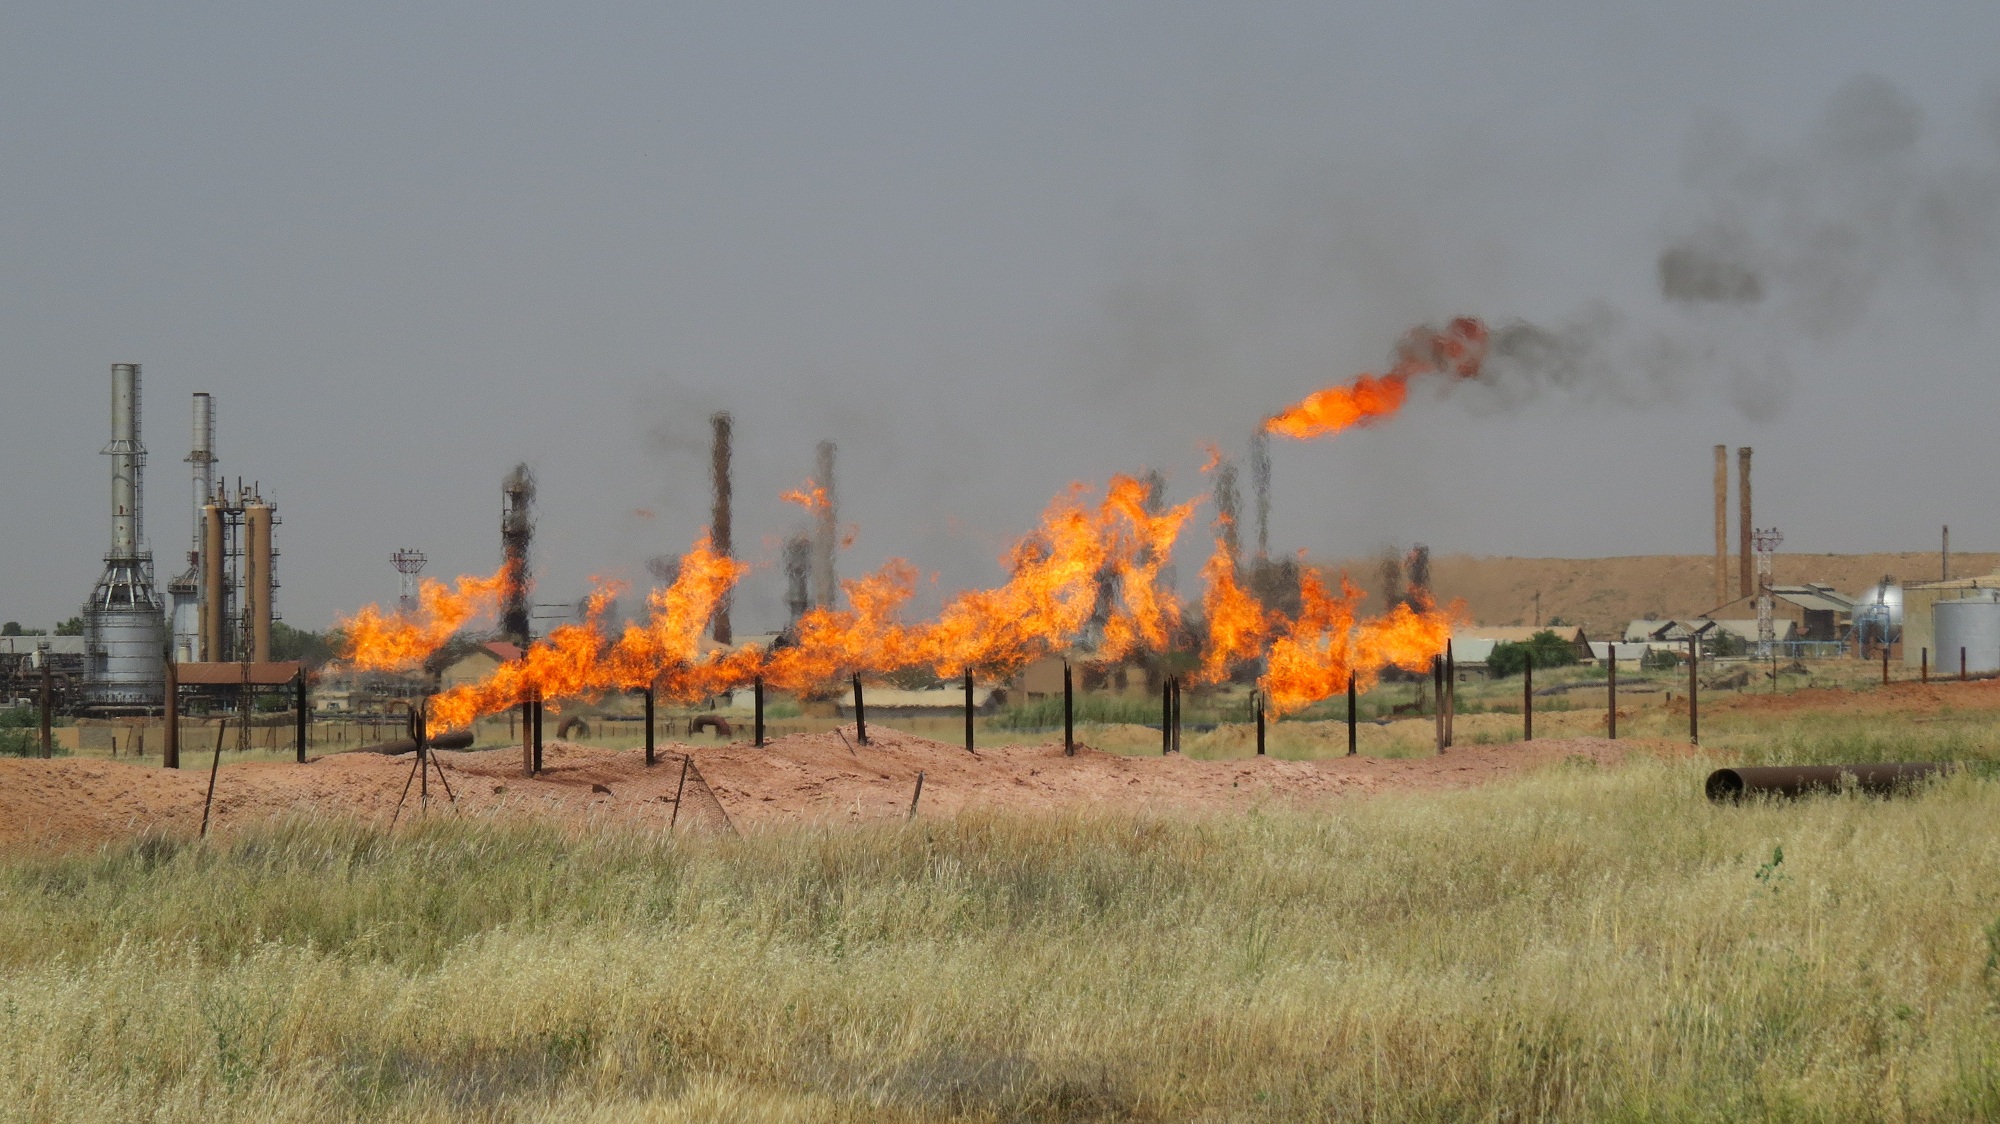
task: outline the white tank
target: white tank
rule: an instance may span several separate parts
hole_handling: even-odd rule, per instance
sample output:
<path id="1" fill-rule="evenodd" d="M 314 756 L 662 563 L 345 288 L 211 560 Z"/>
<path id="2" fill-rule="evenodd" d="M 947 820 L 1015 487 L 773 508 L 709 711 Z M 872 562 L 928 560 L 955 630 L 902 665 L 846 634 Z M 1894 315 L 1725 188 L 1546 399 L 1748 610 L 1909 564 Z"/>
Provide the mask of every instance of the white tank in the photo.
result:
<path id="1" fill-rule="evenodd" d="M 2000 671 L 2000 602 L 1987 595 L 1974 598 L 1936 602 L 1933 607 L 1934 633 L 1937 646 L 1935 665 L 1940 674 L 1949 675 L 1957 668 L 1962 647 L 1967 672 L 1985 672 Z"/>

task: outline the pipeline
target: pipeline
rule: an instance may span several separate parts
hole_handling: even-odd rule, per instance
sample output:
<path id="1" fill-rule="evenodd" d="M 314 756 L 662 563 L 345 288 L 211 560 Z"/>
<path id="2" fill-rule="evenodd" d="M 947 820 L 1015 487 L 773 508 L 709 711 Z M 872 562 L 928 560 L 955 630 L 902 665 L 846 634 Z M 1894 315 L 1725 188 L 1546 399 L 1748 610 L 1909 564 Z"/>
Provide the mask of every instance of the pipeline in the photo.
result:
<path id="1" fill-rule="evenodd" d="M 473 734 L 470 728 L 431 736 L 427 739 L 430 749 L 458 750 L 470 748 L 473 743 Z M 365 753 L 374 753 L 392 756 L 415 752 L 417 747 L 414 738 L 403 738 L 342 752 Z"/>
<path id="2" fill-rule="evenodd" d="M 1739 767 L 1718 769 L 1707 778 L 1705 789 L 1708 798 L 1715 801 L 1736 800 L 1755 795 L 1796 796 L 1839 791 L 1850 779 L 1861 792 L 1886 795 L 1908 789 L 1929 778 L 1942 775 L 1953 767 L 1950 762 L 1849 765 Z"/>

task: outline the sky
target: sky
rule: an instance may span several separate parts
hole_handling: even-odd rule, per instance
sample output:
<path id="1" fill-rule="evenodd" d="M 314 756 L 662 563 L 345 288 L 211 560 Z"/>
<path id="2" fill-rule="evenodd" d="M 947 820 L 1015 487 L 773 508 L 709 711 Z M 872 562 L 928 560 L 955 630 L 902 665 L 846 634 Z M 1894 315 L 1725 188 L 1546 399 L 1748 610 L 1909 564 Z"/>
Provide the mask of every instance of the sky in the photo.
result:
<path id="1" fill-rule="evenodd" d="M 537 473 L 536 600 L 574 601 L 597 579 L 645 586 L 648 557 L 685 550 L 708 520 L 707 415 L 735 415 L 737 551 L 757 565 L 736 600 L 739 633 L 783 624 L 780 540 L 805 518 L 778 496 L 810 473 L 817 440 L 838 441 L 843 576 L 906 556 L 927 574 L 923 600 L 1002 579 L 999 556 L 1068 485 L 1155 467 L 1176 501 L 1205 493 L 1205 444 L 1240 458 L 1258 420 L 1322 386 L 1382 367 L 1408 328 L 1470 314 L 1536 343 L 1477 385 L 1418 386 L 1402 415 L 1376 428 L 1274 447 L 1272 549 L 1351 557 L 1421 540 L 1439 553 L 1593 556 L 1710 551 L 1712 445 L 1756 446 L 1757 523 L 1781 528 L 1787 552 L 1929 550 L 1948 522 L 1958 549 L 2000 549 L 1986 472 L 2000 385 L 2000 8 L 1988 3 L 1325 3 L 702 4 L 355 3 L 338 5 L 72 3 L 0 9 L 0 617 L 44 627 L 79 611 L 109 545 L 109 366 L 143 364 L 147 532 L 164 584 L 188 549 L 189 394 L 217 396 L 219 472 L 256 483 L 280 511 L 279 612 L 306 629 L 397 594 L 391 552 L 418 547 L 440 577 L 497 568 L 500 479 L 519 460 Z M 1178 555 L 1185 595 L 1210 539 L 1204 506 Z"/>

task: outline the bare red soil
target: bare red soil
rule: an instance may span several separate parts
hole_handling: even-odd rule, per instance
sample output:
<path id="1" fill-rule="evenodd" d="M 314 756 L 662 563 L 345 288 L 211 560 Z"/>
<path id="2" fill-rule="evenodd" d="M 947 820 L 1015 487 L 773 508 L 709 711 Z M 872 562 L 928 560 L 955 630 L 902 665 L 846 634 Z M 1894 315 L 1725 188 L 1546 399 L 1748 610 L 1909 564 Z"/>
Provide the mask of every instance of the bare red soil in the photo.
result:
<path id="1" fill-rule="evenodd" d="M 519 749 L 438 753 L 453 796 L 432 772 L 427 803 L 413 785 L 399 814 L 397 801 L 412 773 L 411 758 L 347 752 L 304 763 L 249 763 L 223 766 L 217 780 L 211 830 L 223 833 L 293 814 L 348 816 L 379 823 L 442 814 L 540 818 L 573 824 L 615 822 L 656 829 L 721 828 L 723 815 L 738 832 L 788 824 L 892 820 L 908 815 L 919 771 L 925 773 L 919 816 L 949 816 L 971 809 L 1039 811 L 1086 807 L 1203 812 L 1303 803 L 1388 791 L 1463 787 L 1485 783 L 1576 757 L 1607 764 L 1633 752 L 1684 753 L 1688 747 L 1661 742 L 1583 738 L 1455 748 L 1444 756 L 1402 759 L 1362 757 L 1306 761 L 1254 758 L 1219 761 L 1113 755 L 1082 747 L 1067 757 L 1059 745 L 994 747 L 977 752 L 875 726 L 869 746 L 856 746 L 851 726 L 844 731 L 784 737 L 759 750 L 745 745 L 662 747 L 657 765 L 645 767 L 642 753 L 549 742 L 540 776 L 523 777 Z M 208 776 L 201 768 L 176 771 L 97 758 L 0 760 L 0 846 L 11 849 L 88 846 L 145 833 L 192 835 L 199 829 Z M 675 806 L 685 754 L 693 761 L 677 824 Z"/>

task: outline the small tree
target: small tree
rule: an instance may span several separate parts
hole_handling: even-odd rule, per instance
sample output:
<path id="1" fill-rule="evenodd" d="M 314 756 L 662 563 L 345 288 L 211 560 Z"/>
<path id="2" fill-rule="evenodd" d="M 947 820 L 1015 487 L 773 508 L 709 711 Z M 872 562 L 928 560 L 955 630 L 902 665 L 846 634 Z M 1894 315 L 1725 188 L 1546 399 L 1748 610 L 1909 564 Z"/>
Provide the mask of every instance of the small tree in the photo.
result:
<path id="1" fill-rule="evenodd" d="M 84 622 L 80 616 L 74 616 L 57 625 L 54 631 L 56 636 L 84 636 Z"/>
<path id="2" fill-rule="evenodd" d="M 1503 642 L 1496 645 L 1488 657 L 1487 665 L 1489 674 L 1497 679 L 1521 673 L 1532 654 L 1535 668 L 1541 669 L 1573 665 L 1579 661 L 1574 645 L 1551 630 L 1546 629 L 1532 635 L 1527 642 Z"/>

